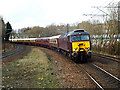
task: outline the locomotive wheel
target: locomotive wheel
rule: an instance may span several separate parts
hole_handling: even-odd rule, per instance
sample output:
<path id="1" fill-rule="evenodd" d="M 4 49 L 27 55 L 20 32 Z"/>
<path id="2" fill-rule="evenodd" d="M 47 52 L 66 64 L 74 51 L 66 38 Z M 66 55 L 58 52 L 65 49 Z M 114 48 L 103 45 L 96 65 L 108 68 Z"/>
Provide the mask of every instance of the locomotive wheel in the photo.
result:
<path id="1" fill-rule="evenodd" d="M 72 60 L 73 60 L 73 57 L 71 53 L 68 53 L 68 57 Z"/>
<path id="2" fill-rule="evenodd" d="M 86 52 L 81 52 L 79 55 L 79 61 L 82 62 L 86 62 L 87 60 L 87 56 Z"/>
<path id="3" fill-rule="evenodd" d="M 66 56 L 69 56 L 69 53 L 67 51 L 65 52 Z"/>
<path id="4" fill-rule="evenodd" d="M 82 54 L 80 57 L 80 61 L 83 62 L 84 62 L 84 56 Z"/>
<path id="5" fill-rule="evenodd" d="M 78 58 L 74 58 L 74 62 L 76 63 L 80 63 L 79 62 Z"/>

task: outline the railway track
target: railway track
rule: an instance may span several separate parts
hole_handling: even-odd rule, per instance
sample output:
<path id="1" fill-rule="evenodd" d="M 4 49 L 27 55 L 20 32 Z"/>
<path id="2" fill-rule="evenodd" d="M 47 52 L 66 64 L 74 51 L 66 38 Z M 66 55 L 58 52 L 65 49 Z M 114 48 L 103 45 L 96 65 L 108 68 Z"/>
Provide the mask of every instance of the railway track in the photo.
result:
<path id="1" fill-rule="evenodd" d="M 99 88 L 103 90 L 106 88 L 120 88 L 120 79 L 111 74 L 98 66 L 94 64 L 91 63 L 87 64 L 89 63 L 85 64 L 76 64 L 77 66 L 78 67 L 82 69 L 88 76 L 97 86 Z M 23 46 L 18 46 L 18 48 L 13 51 L 6 53 L 2 55 L 0 55 L 0 60 L 8 57 L 18 53 L 24 49 Z"/>
<path id="2" fill-rule="evenodd" d="M 94 54 L 94 51 L 92 55 L 96 56 L 110 60 L 120 63 L 120 58 L 110 56 L 101 54 L 95 53 Z"/>
<path id="3" fill-rule="evenodd" d="M 120 88 L 120 79 L 111 74 L 98 66 L 94 64 L 90 63 L 88 64 L 83 64 L 85 65 L 81 64 L 77 64 L 77 66 L 83 70 L 88 76 L 97 86 L 98 87 L 103 90 L 106 88 Z"/>
<path id="4" fill-rule="evenodd" d="M 103 90 L 105 89 L 96 81 L 94 77 L 89 74 L 81 65 L 76 64 L 77 66 L 77 67 L 81 68 L 84 73 L 86 73 L 89 78 L 94 82 L 97 87 Z"/>
<path id="5" fill-rule="evenodd" d="M 83 72 L 86 73 L 89 78 L 95 83 L 96 87 L 101 89 L 104 90 L 106 88 L 120 88 L 120 79 L 110 73 L 102 68 L 96 65 L 89 62 L 89 63 L 82 64 L 78 64 L 73 61 L 71 62 L 75 63 L 78 68 L 82 69 Z M 114 60 L 113 59 L 115 58 L 112 58 L 113 62 Z M 98 55 L 95 56 L 100 57 Z M 111 57 L 107 58 L 108 59 Z M 104 58 L 106 58 L 105 56 Z M 118 62 L 117 60 L 116 62 Z"/>
<path id="6" fill-rule="evenodd" d="M 96 82 L 96 79 L 87 71 L 86 70 L 81 64 L 78 64 L 71 60 L 75 65 L 76 63 L 76 66 L 82 70 L 93 82 L 96 86 L 96 87 L 101 89 L 104 90 L 104 89 L 100 84 L 97 80 Z"/>
<path id="7" fill-rule="evenodd" d="M 1 55 L 0 56 L 0 60 L 7 58 L 20 52 L 24 49 L 22 45 L 19 45 L 18 48 L 12 51 L 5 53 Z"/>

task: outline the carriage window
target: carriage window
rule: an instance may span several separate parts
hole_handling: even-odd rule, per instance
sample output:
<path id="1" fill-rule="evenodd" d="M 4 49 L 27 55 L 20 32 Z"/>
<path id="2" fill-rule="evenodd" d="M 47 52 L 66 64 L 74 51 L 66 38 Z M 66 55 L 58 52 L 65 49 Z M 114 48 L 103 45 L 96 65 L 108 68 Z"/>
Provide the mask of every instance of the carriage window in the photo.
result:
<path id="1" fill-rule="evenodd" d="M 71 36 L 71 41 L 79 41 L 80 40 L 80 36 Z"/>
<path id="2" fill-rule="evenodd" d="M 89 35 L 81 35 L 81 40 L 89 40 Z"/>

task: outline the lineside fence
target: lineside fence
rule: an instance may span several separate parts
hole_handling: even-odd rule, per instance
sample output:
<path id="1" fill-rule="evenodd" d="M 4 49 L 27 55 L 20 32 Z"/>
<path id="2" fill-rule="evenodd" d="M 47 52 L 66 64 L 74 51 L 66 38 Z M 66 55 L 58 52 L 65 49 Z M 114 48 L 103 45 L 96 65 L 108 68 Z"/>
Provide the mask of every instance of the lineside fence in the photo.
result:
<path id="1" fill-rule="evenodd" d="M 93 51 L 102 52 L 107 54 L 116 55 L 120 56 L 120 34 L 118 35 L 91 35 L 91 44 L 92 42 L 91 46 L 92 44 L 92 49 Z"/>

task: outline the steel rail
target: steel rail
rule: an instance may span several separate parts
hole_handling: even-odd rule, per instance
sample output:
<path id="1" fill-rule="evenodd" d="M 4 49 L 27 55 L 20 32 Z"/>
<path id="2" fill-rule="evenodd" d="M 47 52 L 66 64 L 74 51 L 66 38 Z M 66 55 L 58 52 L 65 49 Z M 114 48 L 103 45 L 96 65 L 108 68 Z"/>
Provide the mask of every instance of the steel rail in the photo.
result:
<path id="1" fill-rule="evenodd" d="M 93 77 L 81 66 L 76 64 L 77 66 L 83 70 L 94 83 L 101 89 L 104 90 L 104 89 Z"/>
<path id="2" fill-rule="evenodd" d="M 0 60 L 1 60 L 10 56 L 14 55 L 18 53 L 22 50 L 24 49 L 22 48 L 24 47 L 20 46 L 18 48 L 10 52 L 5 53 L 2 55 L 0 55 Z"/>
<path id="3" fill-rule="evenodd" d="M 72 62 L 85 73 L 95 84 L 96 86 L 97 84 L 97 88 L 98 87 L 103 90 L 105 89 L 91 76 L 83 67 L 78 64 L 76 64 L 72 59 L 71 62 Z M 63 55 L 66 55 L 62 53 L 60 53 Z M 69 58 L 70 58 L 70 57 L 69 56 Z"/>
<path id="4" fill-rule="evenodd" d="M 120 63 L 120 58 L 118 58 L 106 55 L 95 53 L 91 54 L 95 56 L 96 56 L 110 60 Z"/>
<path id="5" fill-rule="evenodd" d="M 120 82 L 120 79 L 116 77 L 110 73 L 105 70 L 94 64 L 91 65 L 93 65 L 99 69 L 112 77 Z"/>

